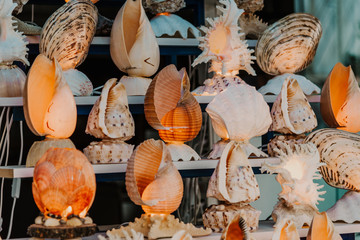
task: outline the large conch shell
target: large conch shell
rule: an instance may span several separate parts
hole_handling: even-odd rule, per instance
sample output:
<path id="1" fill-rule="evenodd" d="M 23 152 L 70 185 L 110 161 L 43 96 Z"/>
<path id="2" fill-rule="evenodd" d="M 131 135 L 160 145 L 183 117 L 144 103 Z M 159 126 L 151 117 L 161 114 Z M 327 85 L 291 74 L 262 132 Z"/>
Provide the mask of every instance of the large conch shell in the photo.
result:
<path id="1" fill-rule="evenodd" d="M 294 222 L 288 219 L 282 219 L 282 222 L 278 224 L 276 228 L 274 230 L 272 240 L 300 240 L 300 237 Z"/>
<path id="2" fill-rule="evenodd" d="M 95 34 L 98 16 L 97 7 L 88 0 L 73 0 L 68 2 L 58 9 L 49 17 L 44 25 L 40 40 L 39 51 L 50 59 L 56 58 L 63 70 L 73 69 L 81 64 L 86 58 L 93 38 Z"/>
<path id="3" fill-rule="evenodd" d="M 128 162 L 126 174 L 126 189 L 131 200 L 137 205 L 141 205 L 146 214 L 169 214 L 175 211 L 179 206 L 181 202 L 183 194 L 183 185 L 181 176 L 177 169 L 173 163 L 170 154 L 165 145 L 161 140 L 156 140 L 151 139 L 144 142 L 136 148 L 131 158 Z"/>
<path id="4" fill-rule="evenodd" d="M 110 44 L 110 51 L 112 60 L 119 69 L 131 76 L 148 77 L 154 74 L 158 69 L 160 61 L 160 57 L 159 48 L 154 34 L 149 21 L 142 6 L 141 0 L 127 0 L 118 13 L 114 22 L 111 33 Z"/>
<path id="5" fill-rule="evenodd" d="M 327 210 L 327 214 L 332 221 L 340 221 L 348 223 L 360 222 L 360 193 L 356 191 L 348 191 L 336 202 L 334 206 Z"/>
<path id="6" fill-rule="evenodd" d="M 335 229 L 333 222 L 331 221 L 326 213 L 327 212 L 323 212 L 319 214 L 315 214 L 312 222 L 310 226 L 306 240 L 319 240 L 317 239 L 326 240 L 342 240 L 341 236 L 340 235 Z"/>
<path id="7" fill-rule="evenodd" d="M 270 127 L 270 131 L 276 131 L 285 134 L 301 134 L 305 133 L 310 132 L 317 126 L 317 121 L 316 116 L 307 99 L 299 85 L 296 79 L 289 78 L 284 81 L 281 92 L 278 96 L 272 107 L 271 111 L 272 123 Z"/>
<path id="8" fill-rule="evenodd" d="M 77 112 L 75 100 L 69 87 L 63 77 L 61 68 L 56 60 L 57 59 L 49 60 L 45 55 L 39 54 L 30 68 L 25 86 L 24 95 L 24 113 L 27 124 L 32 132 L 36 135 L 45 136 L 45 135 L 56 138 L 69 138 L 75 130 L 77 118 Z"/>
<path id="9" fill-rule="evenodd" d="M 360 191 L 360 177 L 359 173 L 360 169 L 360 137 L 359 135 L 336 129 L 320 129 L 307 136 L 304 142 L 310 142 L 316 145 L 320 154 L 320 161 L 325 164 L 319 168 L 321 174 L 326 182 L 330 185 L 334 187 L 351 190 Z"/>
<path id="10" fill-rule="evenodd" d="M 245 220 L 239 214 L 233 218 L 224 231 L 221 237 L 221 240 L 250 240 L 249 231 L 246 224 Z"/>
<path id="11" fill-rule="evenodd" d="M 256 59 L 259 66 L 264 72 L 273 75 L 279 75 L 285 73 L 296 73 L 306 68 L 312 61 L 315 55 L 318 44 L 322 34 L 322 28 L 319 20 L 315 17 L 309 14 L 303 13 L 293 13 L 277 21 L 266 29 L 258 40 L 256 48 Z"/>
<path id="12" fill-rule="evenodd" d="M 93 168 L 84 155 L 79 151 L 75 149 L 63 148 L 50 148 L 37 163 L 34 169 L 34 174 L 32 188 L 33 196 L 36 204 L 42 213 L 46 216 L 52 214 L 58 217 L 66 218 L 73 214 L 78 215 L 83 219 L 86 215 L 86 214 L 93 202 L 95 196 L 96 186 L 95 174 Z"/>
<path id="13" fill-rule="evenodd" d="M 360 131 L 360 112 L 359 108 L 360 98 L 360 89 L 355 76 L 350 66 L 346 67 L 340 63 L 337 63 L 330 73 L 323 87 L 321 97 L 320 108 L 323 119 L 329 127 L 336 127 L 336 128 L 355 133 Z"/>

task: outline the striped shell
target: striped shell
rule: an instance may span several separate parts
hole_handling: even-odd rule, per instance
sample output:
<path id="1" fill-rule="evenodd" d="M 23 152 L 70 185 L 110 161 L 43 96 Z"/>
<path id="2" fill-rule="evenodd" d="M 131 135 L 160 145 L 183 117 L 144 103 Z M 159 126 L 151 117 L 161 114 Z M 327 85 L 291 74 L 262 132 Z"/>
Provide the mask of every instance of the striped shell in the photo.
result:
<path id="1" fill-rule="evenodd" d="M 315 55 L 318 44 L 322 34 L 322 28 L 319 20 L 310 14 L 302 13 L 293 13 L 279 20 L 267 28 L 257 42 L 256 51 L 256 59 L 259 66 L 264 72 L 273 75 L 279 75 L 285 73 L 296 73 L 306 68 L 312 61 Z"/>
<path id="2" fill-rule="evenodd" d="M 80 217 L 84 217 L 91 206 L 95 197 L 96 185 L 95 176 L 93 168 L 84 155 L 79 151 L 75 149 L 61 148 L 50 148 L 37 163 L 34 169 L 34 174 L 32 188 L 34 200 L 40 211 L 46 215 L 51 214 L 65 218 L 72 214 L 79 215 Z"/>
<path id="3" fill-rule="evenodd" d="M 360 191 L 360 137 L 359 135 L 336 129 L 320 129 L 308 135 L 304 142 L 313 142 L 317 147 L 320 154 L 320 161 L 326 164 L 320 167 L 320 172 L 326 182 L 330 185 L 339 188 Z"/>
<path id="4" fill-rule="evenodd" d="M 175 211 L 179 206 L 181 202 L 183 194 L 183 184 L 181 176 L 171 159 L 170 154 L 165 145 L 161 140 L 156 140 L 151 139 L 145 141 L 137 147 L 128 163 L 126 173 L 126 187 L 128 195 L 133 202 L 138 205 L 142 205 L 143 210 L 148 214 L 169 214 Z"/>
<path id="5" fill-rule="evenodd" d="M 40 40 L 39 48 L 40 52 L 45 55 L 50 59 L 56 58 L 63 70 L 73 69 L 81 64 L 86 58 L 93 38 L 95 33 L 98 17 L 98 11 L 94 4 L 89 0 L 73 0 L 68 2 L 58 9 L 49 17 L 44 25 Z"/>

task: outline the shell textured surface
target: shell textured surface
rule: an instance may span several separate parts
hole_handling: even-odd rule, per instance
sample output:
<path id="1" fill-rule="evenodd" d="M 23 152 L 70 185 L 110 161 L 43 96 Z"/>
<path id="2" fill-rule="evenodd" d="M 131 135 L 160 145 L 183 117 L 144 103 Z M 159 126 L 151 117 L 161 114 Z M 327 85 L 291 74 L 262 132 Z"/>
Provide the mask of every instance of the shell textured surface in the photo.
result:
<path id="1" fill-rule="evenodd" d="M 63 76 L 68 84 L 74 96 L 89 96 L 92 94 L 93 90 L 93 86 L 91 82 L 85 74 L 75 69 L 70 69 L 68 70 L 63 72 Z"/>
<path id="2" fill-rule="evenodd" d="M 245 34 L 246 37 L 251 37 L 257 39 L 260 37 L 268 26 L 268 24 L 262 21 L 259 17 L 252 13 L 243 13 L 240 17 L 239 21 L 240 27 Z"/>
<path id="3" fill-rule="evenodd" d="M 186 4 L 184 0 L 144 0 L 143 3 L 144 8 L 149 11 L 153 14 L 166 13 L 173 13 L 178 11 L 186 6 Z"/>
<path id="4" fill-rule="evenodd" d="M 306 240 L 315 240 L 319 239 L 326 240 L 342 240 L 342 238 L 338 232 L 337 232 L 333 223 L 329 217 L 328 216 L 326 212 L 321 212 L 323 213 L 319 213 L 315 214 L 309 229 L 308 234 Z"/>
<path id="5" fill-rule="evenodd" d="M 356 191 L 351 191 L 351 190 L 346 193 L 329 209 L 326 212 L 330 219 L 335 222 L 336 221 L 340 221 L 348 223 L 360 222 L 360 193 Z"/>

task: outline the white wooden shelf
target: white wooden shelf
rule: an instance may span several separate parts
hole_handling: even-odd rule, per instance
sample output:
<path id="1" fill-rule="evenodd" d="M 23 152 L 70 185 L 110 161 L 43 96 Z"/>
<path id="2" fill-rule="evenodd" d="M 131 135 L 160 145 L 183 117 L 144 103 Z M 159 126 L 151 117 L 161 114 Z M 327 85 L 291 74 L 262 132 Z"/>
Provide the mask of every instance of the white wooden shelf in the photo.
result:
<path id="1" fill-rule="evenodd" d="M 9 178 L 29 178 L 33 177 L 33 172 L 34 168 L 28 168 L 22 165 L 20 166 L 11 166 L 3 167 L 5 166 L 0 167 L 0 177 Z M 175 166 L 180 170 L 192 170 L 209 169 L 213 169 L 217 166 L 218 160 L 212 160 L 205 159 L 197 161 L 193 161 L 183 162 L 185 161 L 178 162 L 174 162 Z M 99 164 L 93 165 L 94 170 L 95 174 L 100 174 L 121 173 L 125 173 L 127 165 L 125 162 L 120 164 Z M 272 163 L 272 164 L 279 163 L 279 158 L 250 158 L 250 162 L 252 167 L 261 167 L 261 164 L 266 161 Z"/>

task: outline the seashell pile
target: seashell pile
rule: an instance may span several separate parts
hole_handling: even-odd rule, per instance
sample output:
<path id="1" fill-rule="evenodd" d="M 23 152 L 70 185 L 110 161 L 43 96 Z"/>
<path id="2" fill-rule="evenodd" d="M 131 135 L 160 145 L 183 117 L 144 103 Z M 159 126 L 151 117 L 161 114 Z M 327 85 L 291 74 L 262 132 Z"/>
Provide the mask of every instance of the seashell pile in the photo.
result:
<path id="1" fill-rule="evenodd" d="M 131 139 L 135 134 L 135 126 L 134 121 L 129 110 L 128 101 L 126 91 L 124 86 L 121 82 L 117 83 L 117 79 L 114 78 L 107 81 L 104 86 L 101 95 L 94 105 L 89 115 L 86 129 L 86 133 L 95 136 L 93 137 L 104 139 L 102 142 L 92 142 L 89 146 L 84 149 L 84 153 L 88 158 L 90 162 L 94 164 L 99 163 L 113 163 L 126 162 L 130 159 L 134 146 L 125 143 L 124 141 Z"/>
<path id="2" fill-rule="evenodd" d="M 183 161 L 196 160 L 200 159 L 199 155 L 188 146 L 183 143 L 189 141 L 195 138 L 201 129 L 202 121 L 202 115 L 200 106 L 196 99 L 190 92 L 190 84 L 188 76 L 184 68 L 178 71 L 174 65 L 169 65 L 160 71 L 151 83 L 145 97 L 144 105 L 145 116 L 149 124 L 154 128 L 159 131 L 159 136 L 167 143 L 173 160 L 176 161 L 182 159 Z"/>
<path id="3" fill-rule="evenodd" d="M 306 240 L 311 240 L 320 239 L 329 240 L 342 240 L 342 238 L 338 232 L 336 230 L 333 223 L 329 218 L 326 212 L 319 213 L 315 214 L 310 226 Z"/>

